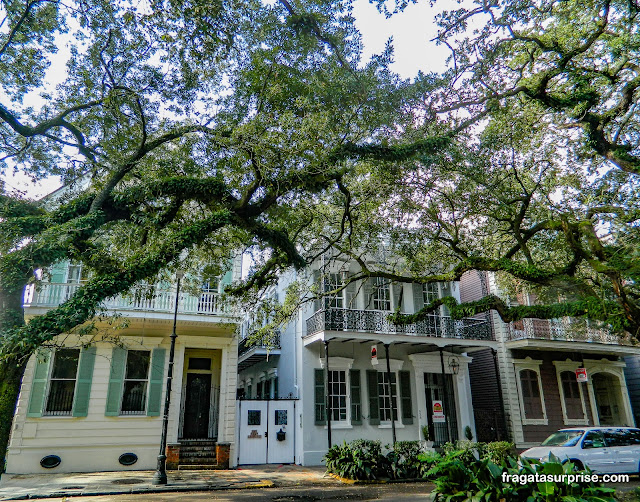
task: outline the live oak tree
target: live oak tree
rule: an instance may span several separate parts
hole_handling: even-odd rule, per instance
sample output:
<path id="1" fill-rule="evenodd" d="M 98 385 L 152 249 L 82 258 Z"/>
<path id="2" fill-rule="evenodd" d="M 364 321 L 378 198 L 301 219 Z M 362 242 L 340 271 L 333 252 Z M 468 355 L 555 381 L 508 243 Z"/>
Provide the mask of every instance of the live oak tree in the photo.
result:
<path id="1" fill-rule="evenodd" d="M 5 189 L 0 197 L 0 466 L 4 457 L 22 373 L 29 356 L 40 346 L 92 319 L 104 299 L 126 291 L 142 280 L 153 280 L 162 271 L 203 259 L 219 271 L 233 251 L 250 248 L 263 257 L 245 283 L 233 286 L 236 293 L 264 286 L 286 267 L 302 267 L 307 262 L 296 245 L 326 192 L 335 192 L 345 205 L 347 198 L 343 182 L 358 155 L 390 155 L 390 147 L 370 145 L 391 135 L 403 102 L 403 85 L 388 71 L 389 52 L 364 63 L 359 62 L 360 43 L 349 16 L 348 3 L 278 2 L 152 1 L 139 11 L 129 3 L 94 0 L 67 2 L 31 0 L 2 2 L 3 30 L 0 35 L 0 135 L 3 171 L 14 168 L 38 178 L 59 174 L 69 188 L 42 201 L 32 201 Z M 34 273 L 61 260 L 81 261 L 91 272 L 91 277 L 68 301 L 25 324 L 22 302 L 25 285 L 34 280 Z M 411 157 L 419 149 L 436 148 L 442 141 L 437 138 L 399 152 L 398 156 Z M 54 87 L 46 81 L 57 74 L 61 83 Z M 56 55 L 61 47 L 68 47 L 68 55 Z"/>
<path id="2" fill-rule="evenodd" d="M 455 316 L 471 315 L 494 308 L 506 322 L 528 317 L 553 318 L 568 316 L 584 317 L 637 339 L 640 334 L 640 305 L 638 244 L 640 152 L 637 106 L 640 95 L 640 39 L 637 1 L 463 1 L 458 9 L 442 12 L 437 18 L 440 30 L 436 40 L 451 49 L 450 68 L 444 75 L 420 75 L 415 85 L 424 89 L 414 108 L 415 125 L 404 128 L 405 141 L 419 137 L 429 125 L 475 122 L 445 153 L 425 155 L 403 165 L 402 183 L 380 177 L 379 186 L 367 196 L 384 193 L 375 212 L 393 222 L 390 242 L 395 252 L 404 258 L 402 268 L 390 266 L 376 269 L 362 262 L 363 275 L 427 282 L 453 280 L 470 270 L 496 271 L 505 279 L 503 283 L 536 293 L 537 306 L 511 306 L 504 298 L 488 297 L 477 303 L 458 305 L 452 297 L 437 302 L 413 316 L 395 316 L 396 322 L 412 322 L 446 302 Z M 378 2 L 388 12 L 405 8 L 408 2 Z M 389 208 L 389 201 L 398 201 L 395 207 L 383 212 L 378 207 Z M 377 219 L 376 228 L 385 228 L 384 220 Z"/>

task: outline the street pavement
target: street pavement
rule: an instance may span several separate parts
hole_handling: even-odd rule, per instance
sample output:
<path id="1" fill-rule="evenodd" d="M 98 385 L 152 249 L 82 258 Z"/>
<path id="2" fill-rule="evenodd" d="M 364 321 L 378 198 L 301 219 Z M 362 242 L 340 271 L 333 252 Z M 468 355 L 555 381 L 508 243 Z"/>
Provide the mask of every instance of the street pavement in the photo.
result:
<path id="1" fill-rule="evenodd" d="M 150 484 L 155 471 L 126 471 L 83 473 L 58 473 L 14 475 L 4 474 L 0 479 L 0 500 L 20 500 L 38 498 L 111 495 L 139 493 L 198 492 L 217 490 L 234 490 L 280 486 L 292 486 L 337 485 L 341 482 L 324 475 L 324 467 L 305 467 L 293 465 L 264 465 L 260 466 L 244 466 L 235 470 L 168 471 L 168 484 L 159 486 Z"/>

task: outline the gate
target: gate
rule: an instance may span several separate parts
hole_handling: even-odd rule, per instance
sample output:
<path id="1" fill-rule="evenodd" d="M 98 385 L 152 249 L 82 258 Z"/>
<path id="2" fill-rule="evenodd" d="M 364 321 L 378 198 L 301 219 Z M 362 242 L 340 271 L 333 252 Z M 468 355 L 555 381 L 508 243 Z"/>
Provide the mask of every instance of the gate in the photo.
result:
<path id="1" fill-rule="evenodd" d="M 283 464 L 294 463 L 295 428 L 294 424 L 295 400 L 281 400 L 237 400 L 239 421 L 238 440 L 238 465 L 274 463 Z"/>

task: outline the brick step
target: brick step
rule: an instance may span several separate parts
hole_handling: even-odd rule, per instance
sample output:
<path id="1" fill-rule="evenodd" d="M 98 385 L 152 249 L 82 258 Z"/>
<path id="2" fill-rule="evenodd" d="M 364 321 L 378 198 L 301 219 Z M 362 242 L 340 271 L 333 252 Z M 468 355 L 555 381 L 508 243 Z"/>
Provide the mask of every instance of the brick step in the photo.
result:
<path id="1" fill-rule="evenodd" d="M 186 453 L 181 452 L 179 456 L 180 459 L 187 458 L 207 458 L 211 457 L 215 458 L 217 453 L 213 452 L 191 452 L 184 454 Z"/>
<path id="2" fill-rule="evenodd" d="M 189 464 L 200 463 L 204 464 L 217 463 L 217 458 L 214 456 L 200 456 L 198 457 L 180 457 L 179 464 Z"/>
<path id="3" fill-rule="evenodd" d="M 213 446 L 181 446 L 180 449 L 180 453 L 185 452 L 189 453 L 194 452 L 199 452 L 203 451 L 210 452 L 215 452 L 217 447 Z"/>
<path id="4" fill-rule="evenodd" d="M 179 442 L 181 446 L 189 447 L 190 446 L 215 446 L 217 442 L 218 441 L 212 440 L 180 440 Z"/>
<path id="5" fill-rule="evenodd" d="M 178 470 L 217 470 L 222 469 L 215 464 L 181 464 L 179 465 L 178 466 Z"/>

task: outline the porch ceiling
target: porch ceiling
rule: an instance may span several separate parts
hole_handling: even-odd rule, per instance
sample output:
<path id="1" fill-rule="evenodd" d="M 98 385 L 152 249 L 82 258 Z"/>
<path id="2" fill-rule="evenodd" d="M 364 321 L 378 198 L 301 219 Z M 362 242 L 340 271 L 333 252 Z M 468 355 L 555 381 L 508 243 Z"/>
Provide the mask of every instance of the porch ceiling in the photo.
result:
<path id="1" fill-rule="evenodd" d="M 480 340 L 462 339 L 446 337 L 434 337 L 403 334 L 386 334 L 366 333 L 335 331 L 323 331 L 303 337 L 304 346 L 307 346 L 326 341 L 346 343 L 344 342 L 350 342 L 363 344 L 367 343 L 390 344 L 396 345 L 415 346 L 439 348 L 459 348 L 466 352 L 472 352 L 488 348 L 497 348 L 497 342 L 492 340 Z"/>
<path id="2" fill-rule="evenodd" d="M 254 346 L 239 356 L 238 361 L 238 372 L 242 371 L 259 362 L 266 361 L 268 357 L 279 356 L 281 352 L 279 348 L 268 349 L 260 346 Z"/>
<path id="3" fill-rule="evenodd" d="M 607 354 L 621 356 L 640 355 L 640 346 L 636 346 L 590 342 L 554 340 L 526 339 L 515 340 L 507 341 L 505 345 L 507 349 L 532 349 L 544 351 L 558 351 L 577 352 Z"/>

